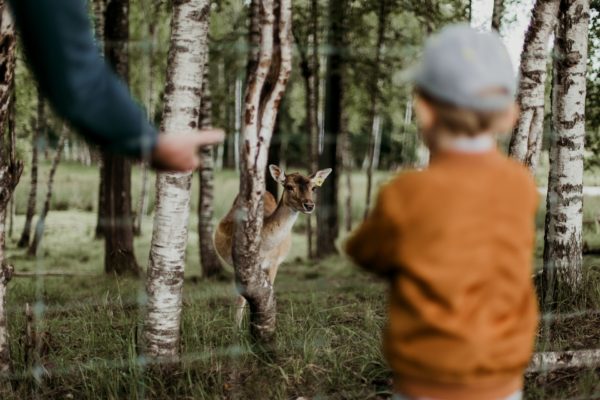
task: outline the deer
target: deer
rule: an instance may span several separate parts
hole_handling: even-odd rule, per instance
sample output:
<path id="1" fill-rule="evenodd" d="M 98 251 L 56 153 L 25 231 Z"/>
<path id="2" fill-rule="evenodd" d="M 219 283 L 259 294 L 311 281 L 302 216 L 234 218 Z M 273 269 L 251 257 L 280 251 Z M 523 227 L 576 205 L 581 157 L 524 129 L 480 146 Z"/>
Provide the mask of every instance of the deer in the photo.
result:
<path id="1" fill-rule="evenodd" d="M 318 171 L 308 176 L 297 173 L 286 174 L 283 169 L 275 165 L 270 165 L 269 170 L 273 179 L 283 187 L 283 192 L 278 202 L 271 193 L 266 191 L 263 196 L 264 217 L 261 238 L 260 252 L 262 261 L 261 267 L 267 274 L 269 281 L 273 285 L 280 265 L 286 258 L 291 248 L 292 240 L 292 229 L 297 219 L 300 214 L 310 215 L 314 212 L 316 207 L 313 196 L 317 188 L 321 186 L 332 171 L 330 168 Z M 223 264 L 229 267 L 233 267 L 232 250 L 237 198 L 230 210 L 220 221 L 215 232 L 214 239 L 215 248 Z M 238 295 L 236 302 L 236 313 L 235 320 L 238 327 L 242 324 L 246 302 L 244 296 Z"/>

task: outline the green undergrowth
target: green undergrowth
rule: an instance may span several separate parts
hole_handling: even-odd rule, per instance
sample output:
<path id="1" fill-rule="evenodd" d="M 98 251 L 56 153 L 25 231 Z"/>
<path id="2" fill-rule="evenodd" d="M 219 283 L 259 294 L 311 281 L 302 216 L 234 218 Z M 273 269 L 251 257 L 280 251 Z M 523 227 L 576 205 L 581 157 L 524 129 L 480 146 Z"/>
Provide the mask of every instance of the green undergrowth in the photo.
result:
<path id="1" fill-rule="evenodd" d="M 340 255 L 315 263 L 306 259 L 306 243 L 302 226 L 306 217 L 300 218 L 293 240 L 292 252 L 280 270 L 276 284 L 278 311 L 276 343 L 268 357 L 251 346 L 245 331 L 236 330 L 233 322 L 235 291 L 231 282 L 201 280 L 195 215 L 191 217 L 186 264 L 180 369 L 168 374 L 150 366 L 138 354 L 138 338 L 145 297 L 144 280 L 103 275 L 103 242 L 94 239 L 97 170 L 66 164 L 57 177 L 57 201 L 66 202 L 65 210 L 51 210 L 39 258 L 28 258 L 24 250 L 15 248 L 24 216 L 19 212 L 15 220 L 15 231 L 8 245 L 9 260 L 19 273 L 58 272 L 72 275 L 49 277 L 15 277 L 9 284 L 7 304 L 11 351 L 14 362 L 12 392 L 1 395 L 2 399 L 248 399 L 388 399 L 391 394 L 391 374 L 380 351 L 381 330 L 385 323 L 386 284 L 359 271 Z M 600 257 L 585 257 L 585 270 L 592 283 L 586 291 L 588 302 L 585 307 L 557 315 L 551 313 L 544 316 L 537 349 L 541 351 L 579 350 L 600 347 L 599 285 Z M 527 376 L 526 399 L 599 397 L 598 372 L 565 370 L 557 373 Z M 25 362 L 25 303 L 32 305 L 37 315 L 36 330 L 42 338 L 40 369 L 31 369 Z M 216 195 L 216 216 L 223 215 L 235 195 L 237 182 L 234 172 L 220 173 Z M 143 235 L 135 240 L 136 257 L 143 268 L 147 265 L 152 218 L 148 215 L 143 222 Z M 356 173 L 353 212 L 356 221 L 361 217 L 364 192 L 361 175 Z M 591 223 L 585 230 L 585 238 L 591 248 L 600 247 L 600 234 Z M 586 202 L 586 218 L 591 218 L 600 206 L 594 198 Z M 536 265 L 541 268 L 542 234 L 538 234 Z M 17 211 L 22 209 L 27 185 L 20 185 Z M 542 210 L 538 218 L 538 233 L 543 232 Z M 384 182 L 387 174 L 377 174 L 376 183 Z M 134 186 L 134 205 L 138 187 Z M 140 177 L 135 170 L 134 183 Z"/>

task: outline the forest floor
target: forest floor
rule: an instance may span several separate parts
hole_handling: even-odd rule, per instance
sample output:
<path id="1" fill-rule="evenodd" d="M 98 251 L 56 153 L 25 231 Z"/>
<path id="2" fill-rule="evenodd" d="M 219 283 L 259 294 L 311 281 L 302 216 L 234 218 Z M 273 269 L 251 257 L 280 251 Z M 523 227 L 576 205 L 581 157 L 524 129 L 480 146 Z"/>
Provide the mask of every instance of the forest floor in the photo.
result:
<path id="1" fill-rule="evenodd" d="M 255 351 L 249 343 L 246 335 L 235 328 L 233 322 L 235 290 L 232 283 L 201 280 L 195 216 L 191 220 L 187 257 L 181 347 L 183 357 L 180 372 L 166 376 L 145 369 L 145 361 L 137 356 L 137 339 L 145 297 L 144 280 L 106 276 L 103 272 L 103 243 L 94 239 L 98 170 L 67 163 L 59 167 L 53 208 L 48 217 L 46 234 L 38 258 L 29 258 L 15 245 L 22 227 L 28 179 L 21 184 L 17 193 L 17 212 L 12 239 L 8 245 L 9 258 L 18 272 L 63 272 L 77 275 L 39 278 L 15 277 L 9 285 L 7 306 L 14 371 L 15 393 L 2 399 L 87 399 L 298 399 L 387 399 L 390 395 L 391 376 L 380 350 L 380 332 L 385 322 L 386 284 L 359 271 L 340 255 L 315 264 L 307 260 L 302 218 L 297 225 L 292 253 L 280 270 L 276 284 L 278 307 L 277 342 L 269 358 Z M 600 348 L 600 293 L 591 291 L 588 308 L 565 316 L 546 315 L 542 325 L 547 328 L 538 340 L 538 351 Z M 567 370 L 558 372 L 528 376 L 526 383 L 526 399 L 568 398 L 600 398 L 600 370 Z M 42 335 L 40 369 L 27 370 L 24 351 L 25 303 L 30 303 L 36 312 L 36 331 Z M 237 190 L 237 182 L 233 171 L 219 174 L 215 215 L 225 214 Z M 586 197 L 586 239 L 593 248 L 600 247 L 600 235 L 592 221 L 600 208 L 600 199 Z M 151 217 L 145 217 L 142 237 L 136 238 L 136 255 L 140 265 L 146 266 L 152 225 Z M 362 214 L 364 179 L 358 173 L 354 178 L 355 187 L 353 213 L 357 217 Z M 596 282 L 600 282 L 600 258 L 586 257 L 586 270 Z M 540 264 L 543 211 L 539 211 L 537 264 Z M 139 188 L 139 170 L 134 170 L 134 206 Z M 45 164 L 41 170 L 42 182 L 48 171 Z M 387 178 L 382 174 L 375 179 L 379 183 Z M 40 375 L 45 378 L 37 383 L 33 377 Z M 194 186 L 194 209 L 198 189 Z"/>

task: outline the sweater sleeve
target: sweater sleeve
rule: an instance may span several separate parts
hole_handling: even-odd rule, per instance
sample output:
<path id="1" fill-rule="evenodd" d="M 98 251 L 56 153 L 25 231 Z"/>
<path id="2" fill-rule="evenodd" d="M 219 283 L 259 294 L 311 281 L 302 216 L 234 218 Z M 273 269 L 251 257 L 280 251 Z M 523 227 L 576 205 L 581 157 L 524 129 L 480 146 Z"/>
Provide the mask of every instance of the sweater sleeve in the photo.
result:
<path id="1" fill-rule="evenodd" d="M 379 275 L 385 276 L 393 273 L 397 265 L 396 260 L 399 249 L 400 231 L 400 220 L 398 200 L 390 194 L 391 187 L 385 186 L 379 193 L 375 207 L 369 216 L 355 232 L 349 238 L 345 246 L 346 252 L 355 263 L 366 270 Z"/>
<path id="2" fill-rule="evenodd" d="M 145 113 L 132 99 L 126 86 L 102 59 L 93 38 L 85 0 L 9 0 L 29 63 L 42 91 L 59 116 L 64 118 L 81 134 L 89 140 L 110 150 L 137 157 L 150 154 L 157 142 L 157 131 L 147 120 Z"/>

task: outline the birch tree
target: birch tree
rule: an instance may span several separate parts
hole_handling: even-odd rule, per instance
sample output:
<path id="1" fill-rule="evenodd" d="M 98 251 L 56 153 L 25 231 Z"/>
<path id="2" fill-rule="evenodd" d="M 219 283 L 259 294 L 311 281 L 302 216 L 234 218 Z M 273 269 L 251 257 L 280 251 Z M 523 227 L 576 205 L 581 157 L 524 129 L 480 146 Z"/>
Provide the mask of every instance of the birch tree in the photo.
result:
<path id="1" fill-rule="evenodd" d="M 260 244 L 263 221 L 263 197 L 265 189 L 265 172 L 269 146 L 279 106 L 291 72 L 292 53 L 291 20 L 291 0 L 277 0 L 277 5 L 271 0 L 254 0 L 259 3 L 260 31 L 260 44 L 256 66 L 250 66 L 245 98 L 242 132 L 243 144 L 240 148 L 240 188 L 236 203 L 239 217 L 234 224 L 233 249 L 232 253 L 234 264 L 236 282 L 250 309 L 250 330 L 253 337 L 260 342 L 270 342 L 274 337 L 276 318 L 276 302 L 273 288 L 261 266 Z M 266 82 L 269 75 L 275 78 L 272 85 L 266 86 Z M 278 40 L 279 46 L 273 46 Z"/>
<path id="2" fill-rule="evenodd" d="M 372 191 L 373 170 L 378 138 L 380 131 L 380 118 L 378 114 L 378 105 L 380 94 L 381 79 L 380 75 L 387 18 L 388 13 L 386 0 L 379 0 L 377 16 L 378 18 L 378 29 L 372 80 L 370 86 L 371 105 L 370 109 L 371 125 L 371 134 L 369 137 L 369 143 L 367 157 L 368 161 L 367 166 L 367 179 L 366 198 L 364 219 L 366 219 L 370 211 L 370 207 Z"/>
<path id="3" fill-rule="evenodd" d="M 31 175 L 30 190 L 28 196 L 27 208 L 24 226 L 20 239 L 18 243 L 18 247 L 25 248 L 29 246 L 31 233 L 32 222 L 35 212 L 37 196 L 38 166 L 38 151 L 40 139 L 45 135 L 45 109 L 43 97 L 38 88 L 37 111 L 36 126 L 33 130 L 32 135 L 32 147 L 31 170 Z"/>
<path id="4" fill-rule="evenodd" d="M 491 26 L 494 31 L 500 32 L 501 28 L 504 11 L 505 6 L 504 1 L 506 0 L 493 0 L 493 9 Z"/>
<path id="5" fill-rule="evenodd" d="M 213 240 L 213 234 L 214 230 L 213 221 L 214 210 L 213 206 L 214 200 L 214 147 L 203 147 L 200 152 L 201 160 L 201 166 L 199 172 L 199 190 L 198 215 L 198 226 L 200 257 L 202 270 L 202 274 L 205 278 L 218 277 L 222 275 L 223 269 L 219 258 L 214 247 Z M 212 101 L 210 92 L 209 77 L 209 68 L 208 61 L 204 68 L 204 76 L 202 88 L 202 97 L 200 111 L 200 128 L 210 128 L 212 125 Z"/>
<path id="6" fill-rule="evenodd" d="M 47 190 L 45 200 L 37 221 L 33 239 L 28 249 L 28 255 L 32 256 L 36 255 L 40 244 L 42 240 L 47 216 L 50 210 L 53 188 L 54 178 L 61 159 L 62 153 L 65 146 L 66 135 L 66 128 L 63 124 L 62 132 L 54 155 L 49 173 L 47 184 Z"/>
<path id="7" fill-rule="evenodd" d="M 19 181 L 23 168 L 22 162 L 16 160 L 15 148 L 11 135 L 6 135 L 8 117 L 14 83 L 16 38 L 12 19 L 5 1 L 0 0 L 0 44 L 0 70 L 4 71 L 0 79 L 0 375 L 10 372 L 11 362 L 8 339 L 9 339 L 5 304 L 7 285 L 12 276 L 13 267 L 6 262 L 5 250 L 5 229 L 7 208 L 16 186 Z"/>
<path id="8" fill-rule="evenodd" d="M 148 119 L 153 122 L 155 115 L 155 105 L 156 103 L 154 91 L 154 80 L 156 76 L 156 68 L 154 60 L 155 54 L 155 46 L 157 42 L 157 31 L 156 27 L 162 6 L 162 2 L 156 2 L 151 5 L 150 17 L 147 23 L 147 34 L 151 38 L 152 44 L 145 54 L 147 79 L 146 90 L 146 108 L 148 115 Z M 148 212 L 149 182 L 149 166 L 147 161 L 143 160 L 141 165 L 142 173 L 142 180 L 141 191 L 134 220 L 134 234 L 141 235 L 142 231 L 142 224 L 144 217 Z"/>
<path id="9" fill-rule="evenodd" d="M 319 74 L 320 70 L 319 55 L 319 16 L 319 12 L 317 0 L 310 0 L 310 6 L 308 26 L 308 31 L 306 35 L 306 44 L 304 46 L 299 34 L 293 31 L 300 58 L 300 71 L 304 81 L 305 95 L 306 127 L 309 137 L 309 146 L 308 150 L 309 156 L 308 169 L 311 171 L 318 171 L 319 137 L 319 124 L 318 120 L 319 108 Z M 307 221 L 307 241 L 308 245 L 307 254 L 309 258 L 314 258 L 315 254 L 314 243 L 314 217 L 309 215 Z"/>
<path id="10" fill-rule="evenodd" d="M 192 173 L 158 173 L 156 187 L 156 205 L 147 276 L 146 288 L 148 300 L 143 330 L 143 350 L 147 356 L 173 362 L 179 359 L 180 330 L 185 253 L 188 239 L 188 225 Z M 173 11 L 163 114 L 161 130 L 163 135 L 173 132 L 184 132 L 197 127 L 204 69 L 208 50 L 207 45 L 209 0 L 191 0 L 184 2 L 177 1 L 173 3 Z"/>
<path id="11" fill-rule="evenodd" d="M 547 208 L 544 248 L 544 295 L 546 305 L 561 300 L 564 295 L 571 299 L 583 282 L 582 262 L 583 159 L 585 136 L 585 109 L 589 6 L 588 0 L 562 0 L 561 13 L 557 28 L 554 46 L 555 56 L 552 102 L 553 133 L 550 146 L 550 167 L 548 183 Z"/>
<path id="12" fill-rule="evenodd" d="M 517 125 L 514 130 L 510 141 L 509 154 L 516 159 L 529 167 L 532 172 L 536 169 L 542 144 L 544 121 L 545 88 L 548 53 L 548 44 L 549 38 L 555 27 L 558 16 L 560 0 L 536 0 L 528 29 L 526 33 L 521 57 L 519 73 L 520 78 L 518 98 L 517 99 L 521 112 Z"/>

